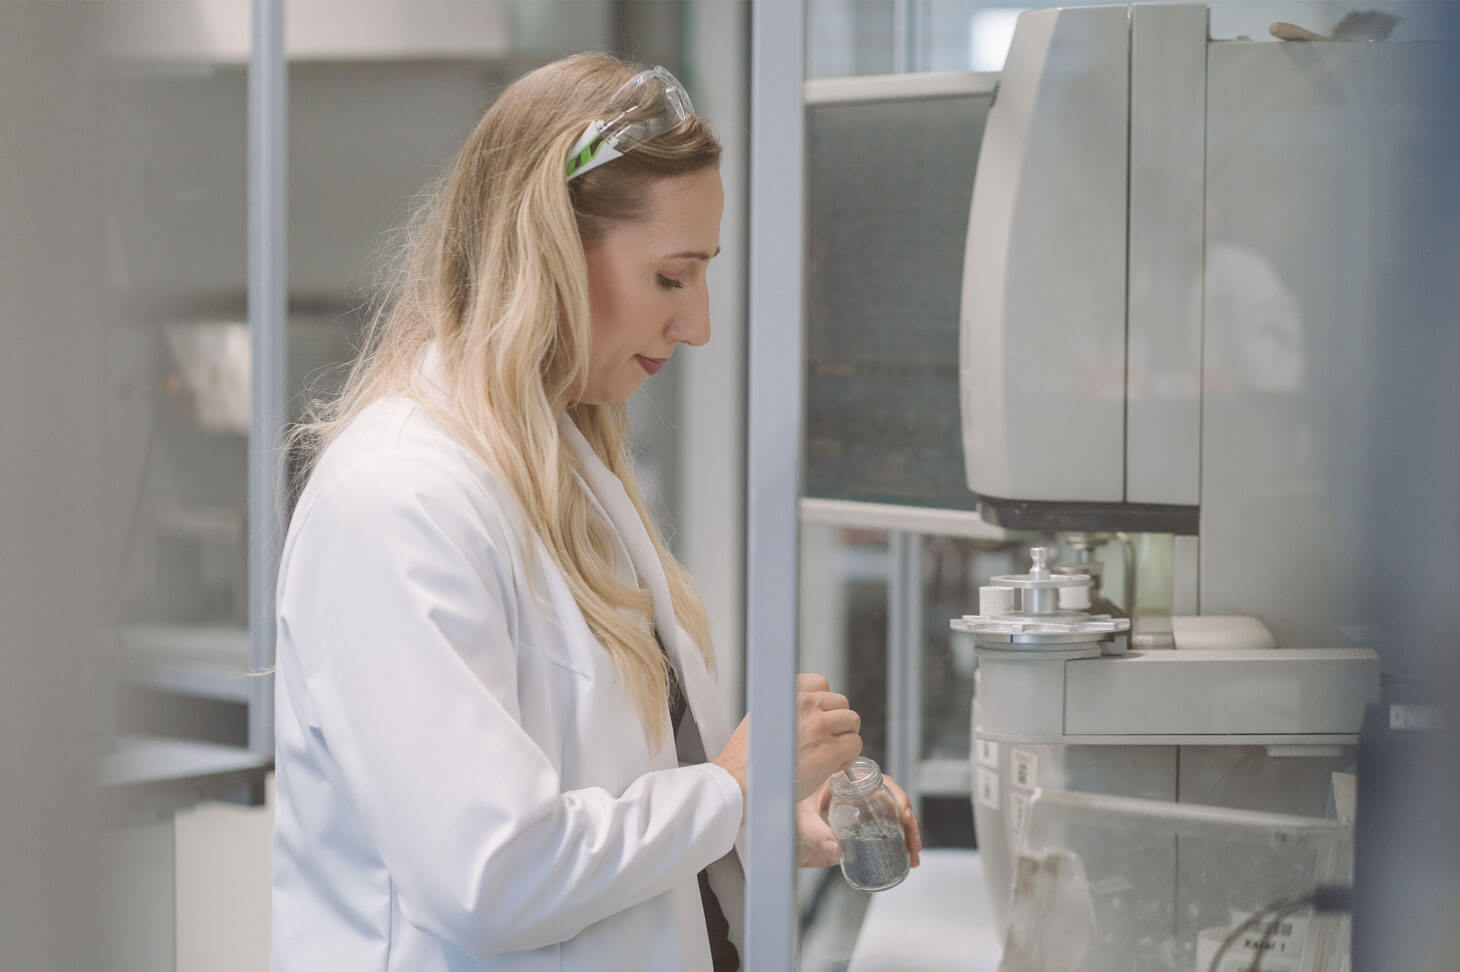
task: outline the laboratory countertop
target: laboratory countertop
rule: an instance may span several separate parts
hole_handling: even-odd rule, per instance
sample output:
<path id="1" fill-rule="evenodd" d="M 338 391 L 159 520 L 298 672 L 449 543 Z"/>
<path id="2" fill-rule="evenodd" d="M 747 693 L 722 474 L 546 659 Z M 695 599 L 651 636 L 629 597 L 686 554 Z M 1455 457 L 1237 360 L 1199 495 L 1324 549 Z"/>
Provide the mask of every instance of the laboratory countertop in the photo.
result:
<path id="1" fill-rule="evenodd" d="M 981 859 L 976 850 L 936 849 L 922 852 L 921 862 L 898 887 L 872 895 L 847 971 L 851 972 L 997 972 L 1003 951 L 995 925 Z"/>

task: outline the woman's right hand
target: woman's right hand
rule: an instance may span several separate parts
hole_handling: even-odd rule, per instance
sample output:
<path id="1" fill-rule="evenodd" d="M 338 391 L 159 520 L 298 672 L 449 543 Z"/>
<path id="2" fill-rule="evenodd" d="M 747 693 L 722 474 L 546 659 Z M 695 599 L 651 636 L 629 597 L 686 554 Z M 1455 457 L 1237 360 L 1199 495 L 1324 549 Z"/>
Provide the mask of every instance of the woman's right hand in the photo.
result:
<path id="1" fill-rule="evenodd" d="M 826 677 L 814 674 L 802 674 L 797 676 L 797 783 L 795 801 L 799 802 L 816 791 L 830 776 L 839 771 L 861 753 L 860 716 L 851 709 L 845 696 L 831 692 Z M 735 729 L 722 752 L 713 762 L 732 774 L 745 792 L 747 788 L 749 756 L 749 715 Z"/>
<path id="2" fill-rule="evenodd" d="M 848 698 L 830 691 L 828 680 L 819 674 L 800 674 L 797 678 L 798 768 L 796 801 L 800 802 L 815 792 L 834 774 L 840 771 L 861 753 L 863 744 L 860 734 L 861 717 L 850 708 Z"/>

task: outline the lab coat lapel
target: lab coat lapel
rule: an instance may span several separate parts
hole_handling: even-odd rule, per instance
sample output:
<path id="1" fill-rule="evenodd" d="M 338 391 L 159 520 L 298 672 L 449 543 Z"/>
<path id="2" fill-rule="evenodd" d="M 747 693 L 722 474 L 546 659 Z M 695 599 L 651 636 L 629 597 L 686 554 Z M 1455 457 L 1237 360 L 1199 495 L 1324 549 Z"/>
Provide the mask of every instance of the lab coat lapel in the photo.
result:
<path id="1" fill-rule="evenodd" d="M 622 532 L 616 529 L 614 533 L 615 555 L 615 573 L 618 580 L 631 586 L 638 587 L 640 583 L 639 576 L 624 540 Z M 612 523 L 612 519 L 593 489 L 581 473 L 577 473 L 577 478 L 583 485 L 589 501 L 598 512 Z"/>
<path id="2" fill-rule="evenodd" d="M 449 399 L 443 367 L 441 350 L 437 342 L 433 341 L 425 347 L 420 360 L 418 392 L 439 405 L 445 405 Z M 638 580 L 635 574 L 634 562 L 624 544 L 622 528 L 617 528 L 616 535 L 617 555 L 615 559 L 616 575 L 619 580 L 627 584 L 637 586 Z M 617 525 L 600 501 L 596 489 L 585 482 L 585 490 L 589 500 L 601 514 Z M 580 465 L 585 465 L 582 452 L 593 453 L 579 433 L 576 442 L 569 437 L 568 442 L 580 459 Z M 563 423 L 577 432 L 576 428 L 564 415 Z M 579 474 L 580 482 L 584 475 Z"/>
<path id="3" fill-rule="evenodd" d="M 560 420 L 562 435 L 579 460 L 580 475 L 620 537 L 638 575 L 650 590 L 658 634 L 675 668 L 707 760 L 722 751 L 730 735 L 719 696 L 701 653 L 675 618 L 666 576 L 645 526 L 617 476 L 598 457 L 571 419 L 565 413 Z M 736 852 L 710 864 L 708 878 L 729 924 L 731 940 L 743 951 L 744 935 L 744 827 L 736 839 Z"/>
<path id="4" fill-rule="evenodd" d="M 561 421 L 564 438 L 579 460 L 580 473 L 599 505 L 620 537 L 634 569 L 651 594 L 657 631 L 671 662 L 674 666 L 708 758 L 720 752 L 728 740 L 724 714 L 716 689 L 700 652 L 678 623 L 674 613 L 666 577 L 646 528 L 619 480 L 598 457 L 576 426 L 565 414 Z"/>

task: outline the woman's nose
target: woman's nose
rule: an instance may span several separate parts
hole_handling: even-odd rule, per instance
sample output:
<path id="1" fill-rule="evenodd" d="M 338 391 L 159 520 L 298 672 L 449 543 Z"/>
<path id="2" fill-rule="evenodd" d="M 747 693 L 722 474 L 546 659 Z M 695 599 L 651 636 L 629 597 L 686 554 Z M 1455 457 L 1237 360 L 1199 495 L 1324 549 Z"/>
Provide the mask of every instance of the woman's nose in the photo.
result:
<path id="1" fill-rule="evenodd" d="M 711 333 L 708 294 L 702 290 L 700 299 L 694 302 L 692 307 L 685 307 L 671 324 L 669 335 L 674 341 L 696 347 L 702 346 L 709 341 Z"/>

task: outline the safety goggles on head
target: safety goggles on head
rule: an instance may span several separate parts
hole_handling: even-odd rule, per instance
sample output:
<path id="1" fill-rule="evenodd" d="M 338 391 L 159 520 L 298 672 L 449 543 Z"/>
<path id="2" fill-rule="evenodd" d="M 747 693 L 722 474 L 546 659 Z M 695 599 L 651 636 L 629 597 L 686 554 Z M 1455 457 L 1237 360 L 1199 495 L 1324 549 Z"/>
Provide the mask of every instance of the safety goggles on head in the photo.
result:
<path id="1" fill-rule="evenodd" d="M 618 89 L 610 101 L 609 109 L 622 108 L 612 119 L 593 121 L 574 145 L 567 163 L 566 172 L 569 181 L 598 166 L 620 157 L 635 147 L 676 127 L 695 112 L 690 97 L 678 80 L 665 68 L 657 66 L 638 74 Z"/>

